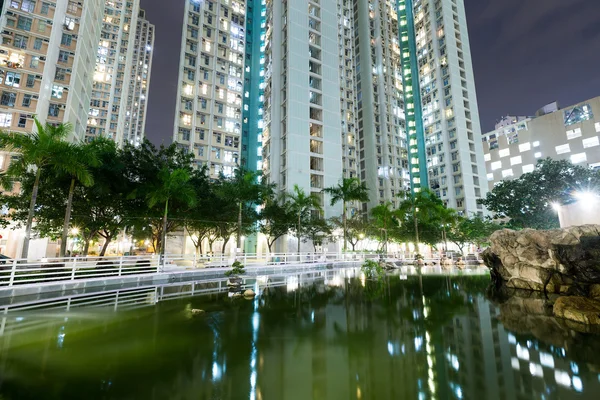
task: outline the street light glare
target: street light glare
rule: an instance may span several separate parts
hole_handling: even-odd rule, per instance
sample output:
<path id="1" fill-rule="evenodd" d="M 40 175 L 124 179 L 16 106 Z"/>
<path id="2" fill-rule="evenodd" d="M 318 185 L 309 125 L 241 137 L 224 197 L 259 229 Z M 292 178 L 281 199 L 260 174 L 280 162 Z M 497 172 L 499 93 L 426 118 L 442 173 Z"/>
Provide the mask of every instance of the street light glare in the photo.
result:
<path id="1" fill-rule="evenodd" d="M 590 204 L 598 202 L 599 199 L 597 194 L 587 191 L 583 191 L 585 192 L 578 192 L 574 193 L 574 197 L 580 201 L 586 203 L 586 204 Z"/>

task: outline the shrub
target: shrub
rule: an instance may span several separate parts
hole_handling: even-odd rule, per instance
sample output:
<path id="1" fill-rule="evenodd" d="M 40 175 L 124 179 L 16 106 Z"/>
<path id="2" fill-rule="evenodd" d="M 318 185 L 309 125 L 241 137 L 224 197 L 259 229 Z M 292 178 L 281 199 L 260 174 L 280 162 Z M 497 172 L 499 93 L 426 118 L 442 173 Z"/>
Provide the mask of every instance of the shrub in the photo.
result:
<path id="1" fill-rule="evenodd" d="M 381 265 L 377 262 L 372 260 L 365 260 L 365 261 L 361 267 L 361 271 L 369 278 L 377 277 L 378 278 L 382 278 L 385 274 L 385 272 Z"/>
<path id="2" fill-rule="evenodd" d="M 237 261 L 235 261 L 232 265 L 232 269 L 226 272 L 225 271 L 225 276 L 234 276 L 241 275 L 245 273 L 244 266 L 241 262 Z"/>

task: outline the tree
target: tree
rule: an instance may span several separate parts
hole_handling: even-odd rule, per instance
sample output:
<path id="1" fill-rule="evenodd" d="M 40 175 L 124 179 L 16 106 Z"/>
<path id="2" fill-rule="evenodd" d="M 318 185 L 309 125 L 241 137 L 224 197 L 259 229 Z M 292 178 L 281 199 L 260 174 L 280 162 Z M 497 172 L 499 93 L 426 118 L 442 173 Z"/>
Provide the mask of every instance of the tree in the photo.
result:
<path id="1" fill-rule="evenodd" d="M 372 208 L 371 212 L 373 227 L 380 235 L 381 251 L 387 252 L 387 246 L 390 230 L 397 225 L 396 218 L 396 214 L 392 208 L 392 202 L 387 202 Z"/>
<path id="2" fill-rule="evenodd" d="M 60 156 L 64 157 L 63 163 L 70 163 L 69 167 L 65 168 L 70 179 L 70 183 L 61 239 L 61 243 L 59 257 L 64 257 L 66 253 L 67 242 L 71 218 L 71 213 L 73 205 L 73 199 L 75 190 L 75 186 L 78 182 L 82 185 L 88 187 L 94 184 L 94 177 L 90 171 L 90 167 L 98 166 L 99 162 L 97 155 L 98 147 L 103 145 L 108 139 L 99 139 L 87 144 L 73 144 L 66 146 L 64 153 Z"/>
<path id="3" fill-rule="evenodd" d="M 136 239 L 144 239 L 151 238 L 152 245 L 155 251 L 159 251 L 164 237 L 168 234 L 184 226 L 192 208 L 189 203 L 175 198 L 169 202 L 168 219 L 165 233 L 164 231 L 164 204 L 157 204 L 153 207 L 149 207 L 148 199 L 150 192 L 161 186 L 162 183 L 159 178 L 160 172 L 164 169 L 171 171 L 178 169 L 186 171 L 190 179 L 197 173 L 202 173 L 205 169 L 194 171 L 193 164 L 194 155 L 178 148 L 176 144 L 165 146 L 156 147 L 150 142 L 146 140 L 138 146 L 127 145 L 121 152 L 121 158 L 125 168 L 123 173 L 127 183 L 128 191 L 125 214 L 131 231 Z"/>
<path id="4" fill-rule="evenodd" d="M 486 243 L 492 233 L 504 227 L 491 221 L 480 217 L 464 218 L 466 217 L 457 217 L 454 226 L 448 231 L 448 238 L 457 245 L 462 253 L 465 246 L 469 243 L 476 244 L 479 248 Z"/>
<path id="5" fill-rule="evenodd" d="M 18 153 L 18 159 L 13 160 L 2 178 L 2 187 L 11 191 L 13 182 L 26 174 L 30 168 L 35 169 L 35 178 L 32 188 L 28 213 L 25 229 L 25 234 L 22 251 L 22 258 L 27 258 L 33 222 L 42 172 L 48 167 L 57 173 L 74 174 L 80 181 L 84 177 L 85 171 L 74 164 L 70 159 L 65 157 L 69 152 L 70 145 L 63 140 L 72 132 L 72 127 L 69 123 L 54 125 L 47 123 L 43 125 L 34 117 L 36 132 L 25 134 L 14 132 L 0 132 L 0 148 L 6 151 Z"/>
<path id="6" fill-rule="evenodd" d="M 305 242 L 311 241 L 313 248 L 316 253 L 317 249 L 317 246 L 322 246 L 324 242 L 330 239 L 332 234 L 332 228 L 328 221 L 324 219 L 317 216 L 309 216 L 303 223 L 303 227 L 301 235 Z"/>
<path id="7" fill-rule="evenodd" d="M 458 216 L 456 210 L 449 208 L 443 204 L 438 204 L 436 212 L 437 214 L 437 218 L 442 228 L 442 239 L 444 243 L 444 253 L 448 251 L 448 247 L 447 243 L 448 237 L 448 230 L 456 223 Z"/>
<path id="8" fill-rule="evenodd" d="M 353 201 L 368 202 L 369 200 L 368 189 L 364 182 L 360 182 L 357 178 L 343 178 L 337 186 L 335 186 L 323 189 L 323 192 L 330 195 L 331 207 L 341 201 L 343 205 L 342 222 L 343 220 L 343 242 L 344 240 L 343 250 L 347 251 L 347 203 Z"/>
<path id="9" fill-rule="evenodd" d="M 296 221 L 297 223 L 295 228 L 296 236 L 298 239 L 298 254 L 300 254 L 300 245 L 302 234 L 302 219 L 306 220 L 310 215 L 311 211 L 321 211 L 321 207 L 319 199 L 312 193 L 310 194 L 306 194 L 303 189 L 296 185 L 294 185 L 293 192 L 287 194 L 287 198 L 290 200 L 290 210 L 296 217 Z"/>
<path id="10" fill-rule="evenodd" d="M 539 161 L 534 171 L 523 175 L 516 179 L 503 181 L 497 184 L 480 203 L 495 214 L 495 219 L 509 219 L 508 226 L 514 229 L 530 228 L 539 229 L 551 229 L 559 227 L 558 217 L 551 207 L 551 203 L 568 204 L 573 202 L 573 193 L 580 191 L 598 191 L 600 187 L 600 172 L 580 166 L 576 166 L 566 160 L 553 160 L 548 158 Z"/>
<path id="11" fill-rule="evenodd" d="M 349 244 L 352 246 L 352 251 L 356 251 L 356 245 L 363 239 L 368 236 L 370 231 L 371 225 L 370 221 L 362 215 L 356 215 L 353 216 L 346 221 L 345 235 Z M 342 229 L 344 229 L 343 221 L 339 218 L 335 217 L 336 218 L 332 218 L 332 223 Z"/>
<path id="12" fill-rule="evenodd" d="M 292 229 L 295 223 L 295 215 L 292 210 L 290 203 L 286 201 L 285 196 L 276 196 L 275 194 L 271 194 L 266 200 L 260 214 L 259 221 L 260 219 L 259 228 L 260 232 L 266 236 L 268 249 L 271 254 L 272 250 L 272 247 L 276 240 L 285 235 Z"/>
<path id="13" fill-rule="evenodd" d="M 415 244 L 424 243 L 434 247 L 442 238 L 441 231 L 442 233 L 440 213 L 445 207 L 442 201 L 436 197 L 434 193 L 427 189 L 424 189 L 413 194 L 404 192 L 400 194 L 403 199 L 399 205 L 397 215 L 400 222 L 401 231 L 406 235 L 414 234 Z"/>
<path id="14" fill-rule="evenodd" d="M 159 172 L 158 177 L 158 181 L 156 185 L 147 192 L 146 196 L 149 207 L 153 207 L 159 204 L 164 204 L 164 212 L 163 219 L 162 236 L 160 248 L 160 253 L 164 258 L 166 245 L 168 215 L 169 207 L 169 202 L 173 200 L 177 200 L 192 207 L 196 200 L 194 191 L 190 184 L 190 175 L 188 171 L 184 169 L 175 169 L 171 171 L 164 166 Z"/>
<path id="15" fill-rule="evenodd" d="M 221 195 L 225 199 L 235 202 L 237 209 L 237 240 L 236 247 L 241 249 L 241 239 L 243 227 L 242 225 L 243 219 L 243 211 L 244 205 L 251 207 L 260 204 L 266 192 L 269 192 L 269 186 L 259 183 L 260 177 L 260 173 L 247 170 L 243 168 L 237 168 L 234 172 L 233 176 L 229 178 L 221 177 L 222 182 L 220 186 Z"/>

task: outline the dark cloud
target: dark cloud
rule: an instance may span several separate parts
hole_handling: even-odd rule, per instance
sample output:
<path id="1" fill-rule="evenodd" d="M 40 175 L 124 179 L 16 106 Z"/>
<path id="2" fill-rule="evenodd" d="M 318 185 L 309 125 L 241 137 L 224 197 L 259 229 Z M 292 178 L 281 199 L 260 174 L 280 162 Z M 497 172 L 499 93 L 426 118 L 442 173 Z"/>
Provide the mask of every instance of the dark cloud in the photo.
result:
<path id="1" fill-rule="evenodd" d="M 600 95 L 600 75 L 597 71 L 600 64 L 600 0 L 465 0 L 481 122 L 483 131 L 491 130 L 497 118 L 507 114 L 532 114 L 539 108 L 547 103 L 554 101 L 567 105 Z M 184 0 L 141 0 L 141 6 L 147 10 L 147 16 L 156 26 L 156 41 L 146 131 L 147 137 L 155 143 L 170 142 L 173 130 L 178 74 L 179 54 L 183 16 Z"/>

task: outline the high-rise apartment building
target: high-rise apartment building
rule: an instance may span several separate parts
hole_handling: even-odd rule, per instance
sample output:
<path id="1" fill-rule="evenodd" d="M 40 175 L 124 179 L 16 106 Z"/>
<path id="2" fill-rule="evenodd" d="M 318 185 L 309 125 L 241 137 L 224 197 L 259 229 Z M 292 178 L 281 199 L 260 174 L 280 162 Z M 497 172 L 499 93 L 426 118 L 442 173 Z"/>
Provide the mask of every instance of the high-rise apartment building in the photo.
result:
<path id="1" fill-rule="evenodd" d="M 484 212 L 477 202 L 487 192 L 479 119 L 463 0 L 374 0 L 300 1 L 249 0 L 245 2 L 197 1 L 189 0 L 187 4 L 181 57 L 180 82 L 174 138 L 181 146 L 194 153 L 199 164 L 209 164 L 212 177 L 221 172 L 229 174 L 237 164 L 263 171 L 266 180 L 277 185 L 281 191 L 291 191 L 295 185 L 321 198 L 326 217 L 339 214 L 340 209 L 329 207 L 321 189 L 335 185 L 342 177 L 357 177 L 369 185 L 371 202 L 362 206 L 364 211 L 387 200 L 397 204 L 400 191 L 430 188 L 448 205 L 465 214 Z"/>
<path id="2" fill-rule="evenodd" d="M 0 128 L 18 132 L 32 132 L 34 115 L 42 122 L 58 123 L 70 122 L 74 128 L 72 140 L 83 140 L 92 90 L 91 72 L 95 63 L 94 49 L 100 34 L 103 4 L 102 0 L 54 1 L 12 0 L 3 3 L 0 24 L 2 39 L 0 46 Z"/>
<path id="3" fill-rule="evenodd" d="M 405 6 L 413 15 L 407 15 L 408 37 L 402 34 L 401 48 L 404 55 L 408 51 L 411 67 L 418 67 L 418 83 L 421 107 L 416 114 L 416 136 L 411 132 L 412 122 L 408 124 L 409 156 L 412 184 L 416 186 L 414 171 L 418 164 L 421 185 L 426 177 L 429 187 L 449 206 L 465 214 L 482 213 L 482 207 L 476 201 L 485 196 L 487 189 L 485 182 L 485 166 L 482 147 L 479 139 L 481 132 L 464 4 L 463 0 L 399 0 L 399 9 Z M 423 160 L 426 160 L 427 175 L 423 174 Z M 422 119 L 423 137 L 419 132 Z M 406 64 L 402 73 L 407 74 Z M 413 87 L 413 93 L 417 94 L 417 89 Z M 406 109 L 411 111 L 408 103 Z"/>
<path id="4" fill-rule="evenodd" d="M 137 21 L 135 35 L 133 38 L 133 55 L 131 72 L 129 76 L 129 91 L 127 97 L 127 103 L 124 117 L 125 123 L 123 137 L 123 142 L 133 145 L 137 145 L 144 139 L 149 86 L 150 81 L 154 48 L 155 28 L 146 18 L 144 10 L 140 10 Z"/>
<path id="5" fill-rule="evenodd" d="M 211 177 L 218 177 L 221 172 L 229 177 L 240 162 L 245 59 L 246 45 L 246 5 L 244 1 L 203 1 L 187 0 L 185 6 L 184 24 L 179 76 L 179 83 L 174 132 L 174 139 L 180 147 L 194 154 L 198 166 L 207 166 Z"/>
<path id="6" fill-rule="evenodd" d="M 134 60 L 135 36 L 139 11 L 139 0 L 114 0 L 105 2 L 101 35 L 98 44 L 94 46 L 97 51 L 93 83 L 92 98 L 89 107 L 89 113 L 86 136 L 87 141 L 102 136 L 112 139 L 119 143 L 123 143 L 126 123 L 125 115 L 133 111 L 127 108 L 131 88 L 129 82 Z"/>

